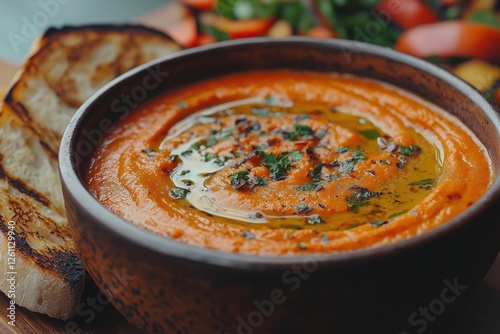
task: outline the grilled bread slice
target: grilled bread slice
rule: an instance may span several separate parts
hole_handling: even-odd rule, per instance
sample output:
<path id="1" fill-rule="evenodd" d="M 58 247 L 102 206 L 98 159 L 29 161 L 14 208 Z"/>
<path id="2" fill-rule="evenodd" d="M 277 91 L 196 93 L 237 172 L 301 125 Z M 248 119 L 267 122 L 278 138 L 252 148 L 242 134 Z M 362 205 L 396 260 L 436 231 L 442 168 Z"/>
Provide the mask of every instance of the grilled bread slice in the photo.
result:
<path id="1" fill-rule="evenodd" d="M 48 30 L 38 42 L 38 46 L 30 59 L 24 66 L 22 71 L 4 101 L 40 135 L 51 150 L 57 152 L 62 134 L 68 122 L 79 106 L 99 88 L 114 78 L 132 68 L 159 57 L 179 50 L 181 48 L 162 32 L 141 26 L 120 26 L 98 25 L 100 26 L 70 27 Z"/>
<path id="2" fill-rule="evenodd" d="M 0 117 L 0 231 L 0 248 L 4 250 L 0 255 L 0 289 L 18 304 L 56 318 L 66 319 L 75 313 L 83 287 L 85 272 L 81 263 L 77 257 L 68 224 L 65 217 L 56 161 L 40 143 L 39 137 L 14 114 L 5 108 Z M 10 286 L 14 281 L 15 289 Z"/>
<path id="3" fill-rule="evenodd" d="M 91 26 L 50 29 L 36 44 L 31 56 L 22 67 L 6 95 L 0 115 L 0 250 L 0 290 L 11 297 L 12 275 L 15 279 L 15 302 L 33 311 L 46 314 L 54 318 L 67 319 L 76 314 L 84 284 L 85 272 L 81 262 L 78 258 L 66 217 L 57 167 L 57 155 L 60 139 L 67 123 L 80 104 L 104 84 L 124 72 L 140 64 L 181 49 L 167 36 L 160 32 L 140 26 Z M 14 245 L 15 261 L 12 265 L 12 253 L 7 252 Z"/>

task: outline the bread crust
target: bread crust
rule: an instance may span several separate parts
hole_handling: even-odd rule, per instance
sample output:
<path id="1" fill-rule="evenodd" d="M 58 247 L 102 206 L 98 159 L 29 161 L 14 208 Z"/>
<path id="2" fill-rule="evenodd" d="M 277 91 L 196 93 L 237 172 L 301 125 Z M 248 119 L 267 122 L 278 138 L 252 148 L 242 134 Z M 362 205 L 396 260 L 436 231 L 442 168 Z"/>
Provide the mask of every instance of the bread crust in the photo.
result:
<path id="1" fill-rule="evenodd" d="M 4 99 L 0 116 L 0 236 L 0 290 L 8 295 L 10 287 L 10 272 L 15 272 L 16 285 L 15 302 L 33 311 L 46 314 L 54 318 L 69 319 L 76 314 L 84 286 L 85 270 L 78 256 L 66 216 L 57 166 L 57 155 L 62 134 L 69 120 L 80 105 L 95 91 L 114 78 L 132 68 L 163 55 L 180 50 L 179 46 L 163 33 L 143 26 L 125 25 L 92 25 L 80 27 L 51 28 L 34 44 L 30 56 L 14 79 Z M 15 242 L 15 263 L 13 271 L 8 260 L 8 247 Z"/>

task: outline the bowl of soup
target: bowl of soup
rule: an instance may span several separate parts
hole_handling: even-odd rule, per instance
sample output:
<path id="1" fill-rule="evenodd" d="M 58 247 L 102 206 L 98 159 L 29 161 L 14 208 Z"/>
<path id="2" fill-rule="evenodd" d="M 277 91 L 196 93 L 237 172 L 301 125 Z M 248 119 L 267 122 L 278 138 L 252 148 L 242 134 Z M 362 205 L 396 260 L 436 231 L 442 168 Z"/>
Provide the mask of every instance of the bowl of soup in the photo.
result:
<path id="1" fill-rule="evenodd" d="M 79 253 L 89 274 L 114 305 L 130 322 L 148 332 L 220 333 L 300 333 L 413 332 L 429 325 L 429 317 L 435 317 L 482 279 L 500 250 L 495 210 L 500 202 L 500 121 L 492 106 L 473 88 L 439 67 L 388 49 L 347 41 L 301 38 L 261 39 L 228 42 L 180 52 L 130 71 L 104 87 L 81 107 L 66 130 L 60 150 L 60 170 L 68 216 Z"/>

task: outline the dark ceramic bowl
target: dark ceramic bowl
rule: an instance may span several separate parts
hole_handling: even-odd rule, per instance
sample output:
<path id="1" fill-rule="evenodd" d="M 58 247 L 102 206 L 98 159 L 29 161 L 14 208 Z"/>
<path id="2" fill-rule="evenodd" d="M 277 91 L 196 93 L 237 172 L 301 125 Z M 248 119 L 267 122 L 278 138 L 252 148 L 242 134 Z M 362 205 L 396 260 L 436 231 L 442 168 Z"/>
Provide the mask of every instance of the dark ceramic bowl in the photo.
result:
<path id="1" fill-rule="evenodd" d="M 254 256 L 228 253 L 190 246 L 155 235 L 132 225 L 112 213 L 91 196 L 83 181 L 89 157 L 109 127 L 108 123 L 131 112 L 136 104 L 176 87 L 232 72 L 283 68 L 315 71 L 348 73 L 382 80 L 413 92 L 451 112 L 472 130 L 489 150 L 496 175 L 500 175 L 500 121 L 492 106 L 474 89 L 446 71 L 421 60 L 387 49 L 349 41 L 300 38 L 278 39 L 263 38 L 228 42 L 185 51 L 157 60 L 126 73 L 102 89 L 82 106 L 68 126 L 60 149 L 60 170 L 68 216 L 79 253 L 88 272 L 117 308 L 132 323 L 149 332 L 210 334 L 219 333 L 415 333 L 431 323 L 452 304 L 482 279 L 500 251 L 500 226 L 497 213 L 500 202 L 500 179 L 496 178 L 487 193 L 476 203 L 453 220 L 417 237 L 383 247 L 347 253 L 302 257 Z M 153 75 L 162 80 L 159 85 L 148 90 L 143 87 L 144 78 Z M 128 94 L 133 97 L 126 104 L 122 94 Z"/>

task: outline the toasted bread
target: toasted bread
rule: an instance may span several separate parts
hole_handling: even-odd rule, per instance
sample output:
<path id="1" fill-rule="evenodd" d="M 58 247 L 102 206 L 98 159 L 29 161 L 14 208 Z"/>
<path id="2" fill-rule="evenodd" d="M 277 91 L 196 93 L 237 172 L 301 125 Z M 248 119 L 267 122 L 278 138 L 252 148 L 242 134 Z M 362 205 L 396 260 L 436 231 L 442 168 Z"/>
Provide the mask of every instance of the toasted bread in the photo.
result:
<path id="1" fill-rule="evenodd" d="M 82 27 L 65 27 L 61 29 L 49 29 L 41 39 L 37 42 L 38 46 L 20 73 L 18 79 L 11 88 L 5 99 L 6 103 L 40 135 L 51 150 L 57 152 L 62 134 L 68 122 L 79 106 L 99 88 L 114 78 L 132 68 L 163 55 L 177 51 L 181 48 L 162 32 L 142 26 L 119 26 L 99 25 Z"/>
<path id="2" fill-rule="evenodd" d="M 60 139 L 67 123 L 80 104 L 104 84 L 129 69 L 160 56 L 179 50 L 179 46 L 163 33 L 140 26 L 92 26 L 51 29 L 37 42 L 32 54 L 18 74 L 5 97 L 0 116 L 0 232 L 0 267 L 0 290 L 9 295 L 11 272 L 15 272 L 15 302 L 33 311 L 43 313 L 55 318 L 68 319 L 76 313 L 84 285 L 85 272 L 82 263 L 78 258 L 66 217 L 57 167 L 57 155 Z M 7 251 L 13 236 L 15 243 L 15 263 L 12 268 Z"/>

